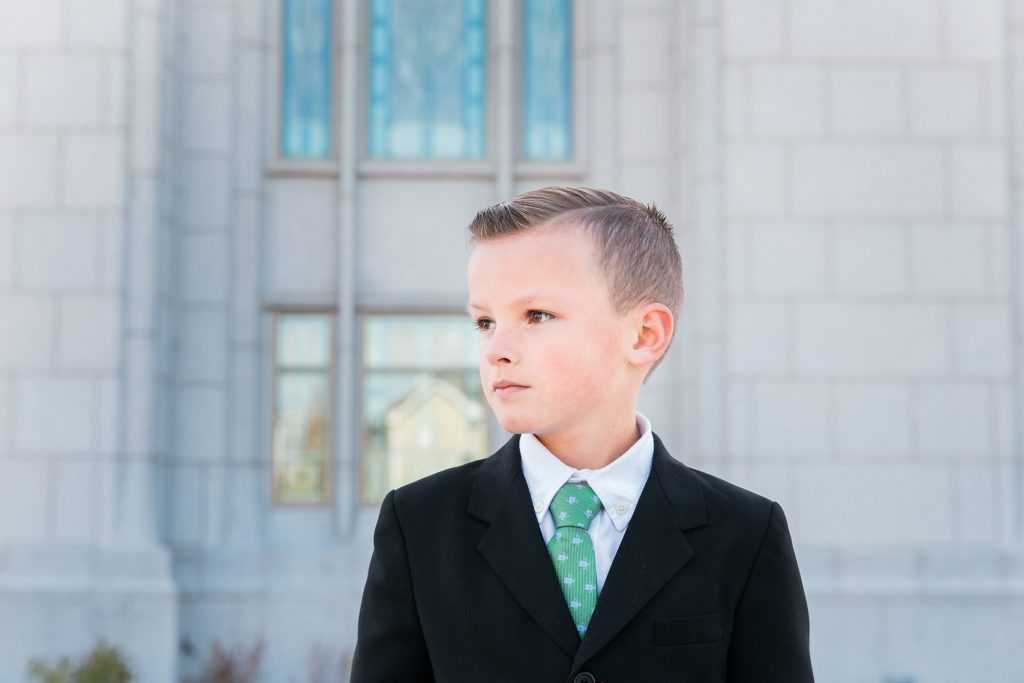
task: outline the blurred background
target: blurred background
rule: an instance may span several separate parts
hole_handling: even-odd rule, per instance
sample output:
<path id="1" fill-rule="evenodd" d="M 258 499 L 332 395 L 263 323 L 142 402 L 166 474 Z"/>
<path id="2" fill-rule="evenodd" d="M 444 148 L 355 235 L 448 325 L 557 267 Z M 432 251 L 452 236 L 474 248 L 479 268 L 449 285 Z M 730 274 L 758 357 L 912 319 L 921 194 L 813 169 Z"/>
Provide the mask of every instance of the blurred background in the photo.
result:
<path id="1" fill-rule="evenodd" d="M 379 502 L 389 489 L 438 469 L 484 456 L 507 440 L 479 390 L 474 333 L 465 312 L 466 226 L 479 208 L 550 183 L 599 186 L 657 203 L 675 224 L 684 262 L 685 306 L 672 352 L 646 385 L 639 405 L 676 457 L 780 501 L 791 524 L 811 609 L 812 651 L 818 680 L 830 683 L 932 683 L 1024 680 L 1024 463 L 1020 441 L 1024 201 L 1024 1 L 1010 0 L 0 0 L 0 681 L 26 681 L 29 660 L 84 656 L 100 639 L 118 648 L 141 681 L 167 683 L 209 675 L 218 642 L 240 658 L 263 641 L 260 681 L 345 682 Z"/>

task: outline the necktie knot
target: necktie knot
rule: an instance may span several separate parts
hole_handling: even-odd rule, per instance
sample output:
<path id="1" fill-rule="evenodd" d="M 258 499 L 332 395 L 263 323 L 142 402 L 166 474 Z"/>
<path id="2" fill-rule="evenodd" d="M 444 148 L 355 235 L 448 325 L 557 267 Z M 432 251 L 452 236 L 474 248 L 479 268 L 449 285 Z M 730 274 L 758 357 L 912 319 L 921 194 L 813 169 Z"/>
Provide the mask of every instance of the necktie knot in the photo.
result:
<path id="1" fill-rule="evenodd" d="M 584 484 L 568 483 L 561 487 L 552 500 L 550 508 L 556 528 L 572 527 L 587 530 L 595 516 L 603 507 L 600 499 L 590 487 Z"/>

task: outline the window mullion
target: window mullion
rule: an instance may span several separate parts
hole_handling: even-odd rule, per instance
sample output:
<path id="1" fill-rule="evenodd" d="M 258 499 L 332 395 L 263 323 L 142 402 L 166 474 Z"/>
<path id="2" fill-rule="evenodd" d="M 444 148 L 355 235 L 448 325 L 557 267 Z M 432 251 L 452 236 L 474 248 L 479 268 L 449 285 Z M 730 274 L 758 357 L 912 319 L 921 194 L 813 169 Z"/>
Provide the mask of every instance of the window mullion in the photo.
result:
<path id="1" fill-rule="evenodd" d="M 516 16 L 517 0 L 496 0 L 495 18 L 492 28 L 493 39 L 496 48 L 494 52 L 495 74 L 492 96 L 495 103 L 492 120 L 496 168 L 496 197 L 507 198 L 515 194 L 514 181 L 516 126 L 516 61 L 518 52 L 516 48 L 517 20 Z"/>

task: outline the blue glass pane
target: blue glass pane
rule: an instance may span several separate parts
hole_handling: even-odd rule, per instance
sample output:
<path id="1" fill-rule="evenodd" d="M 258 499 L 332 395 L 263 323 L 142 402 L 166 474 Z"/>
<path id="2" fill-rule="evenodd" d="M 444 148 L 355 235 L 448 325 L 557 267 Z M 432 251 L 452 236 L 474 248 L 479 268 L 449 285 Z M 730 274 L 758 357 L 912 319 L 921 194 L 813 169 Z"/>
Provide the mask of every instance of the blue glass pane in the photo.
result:
<path id="1" fill-rule="evenodd" d="M 486 70 L 485 0 L 373 0 L 371 14 L 369 133 L 370 156 L 389 158 L 478 158 L 484 155 Z"/>
<path id="2" fill-rule="evenodd" d="M 568 159 L 572 153 L 572 130 L 571 126 L 572 106 L 571 54 L 572 50 L 570 0 L 524 0 L 523 33 L 523 132 L 524 156 L 529 159 L 542 160 Z"/>
<path id="3" fill-rule="evenodd" d="M 327 157 L 330 151 L 331 101 L 331 0 L 283 0 L 282 129 L 281 154 L 290 157 Z"/>

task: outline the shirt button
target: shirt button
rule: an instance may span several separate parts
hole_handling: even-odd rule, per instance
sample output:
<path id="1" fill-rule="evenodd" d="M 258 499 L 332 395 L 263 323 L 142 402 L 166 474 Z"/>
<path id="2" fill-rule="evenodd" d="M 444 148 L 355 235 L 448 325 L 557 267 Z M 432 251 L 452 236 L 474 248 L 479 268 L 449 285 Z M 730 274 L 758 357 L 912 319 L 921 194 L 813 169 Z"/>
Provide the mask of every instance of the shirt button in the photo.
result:
<path id="1" fill-rule="evenodd" d="M 541 513 L 544 509 L 542 502 L 538 501 L 535 502 L 535 506 L 534 508 L 536 513 Z"/>
<path id="2" fill-rule="evenodd" d="M 627 512 L 628 508 L 629 507 L 625 504 L 621 503 L 616 506 L 616 510 L 619 515 L 624 514 Z"/>

